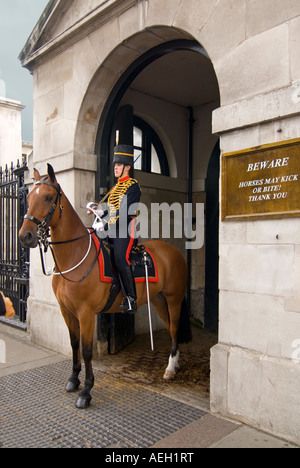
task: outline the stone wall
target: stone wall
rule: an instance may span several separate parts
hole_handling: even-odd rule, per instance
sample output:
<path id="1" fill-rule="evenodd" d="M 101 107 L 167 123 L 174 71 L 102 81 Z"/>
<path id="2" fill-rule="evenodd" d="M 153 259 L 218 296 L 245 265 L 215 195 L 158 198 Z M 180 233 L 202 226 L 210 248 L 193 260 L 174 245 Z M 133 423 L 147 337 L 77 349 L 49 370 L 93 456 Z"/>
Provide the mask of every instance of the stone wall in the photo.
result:
<path id="1" fill-rule="evenodd" d="M 287 219 L 229 222 L 222 222 L 220 226 L 220 299 L 219 344 L 212 349 L 211 406 L 213 410 L 246 422 L 295 442 L 299 439 L 300 430 L 297 408 L 300 404 L 298 389 L 300 382 L 300 361 L 292 358 L 299 340 L 300 306 L 298 287 L 299 283 L 299 238 L 300 219 Z M 251 147 L 292 138 L 299 137 L 300 115 L 292 115 L 298 108 L 297 92 L 298 84 L 294 82 L 288 87 L 250 99 L 217 110 L 214 115 L 214 123 L 225 127 L 221 137 L 221 146 L 224 152 Z"/>

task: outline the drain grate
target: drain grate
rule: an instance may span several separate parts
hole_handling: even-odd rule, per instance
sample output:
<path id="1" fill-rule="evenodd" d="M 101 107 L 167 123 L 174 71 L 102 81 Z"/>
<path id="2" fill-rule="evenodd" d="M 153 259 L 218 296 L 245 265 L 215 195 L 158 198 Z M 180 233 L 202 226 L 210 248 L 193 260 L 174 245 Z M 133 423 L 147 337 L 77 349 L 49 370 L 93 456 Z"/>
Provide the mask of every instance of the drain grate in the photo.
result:
<path id="1" fill-rule="evenodd" d="M 82 411 L 75 409 L 76 394 L 67 394 L 63 389 L 71 370 L 71 361 L 64 361 L 59 363 L 0 378 L 0 447 L 7 448 L 115 448 L 146 448 L 205 415 L 203 411 L 141 387 L 127 383 L 95 370 L 95 386 L 92 391 L 93 400 L 90 408 Z"/>

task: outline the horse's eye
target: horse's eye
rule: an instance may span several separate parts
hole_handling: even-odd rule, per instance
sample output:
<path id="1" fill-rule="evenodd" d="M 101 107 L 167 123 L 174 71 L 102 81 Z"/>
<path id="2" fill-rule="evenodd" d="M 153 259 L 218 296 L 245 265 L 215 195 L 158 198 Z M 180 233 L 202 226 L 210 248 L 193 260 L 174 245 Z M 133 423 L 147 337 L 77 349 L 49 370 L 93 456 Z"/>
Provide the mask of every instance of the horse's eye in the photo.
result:
<path id="1" fill-rule="evenodd" d="M 52 196 L 48 195 L 46 195 L 45 198 L 45 202 L 50 203 L 52 200 Z"/>

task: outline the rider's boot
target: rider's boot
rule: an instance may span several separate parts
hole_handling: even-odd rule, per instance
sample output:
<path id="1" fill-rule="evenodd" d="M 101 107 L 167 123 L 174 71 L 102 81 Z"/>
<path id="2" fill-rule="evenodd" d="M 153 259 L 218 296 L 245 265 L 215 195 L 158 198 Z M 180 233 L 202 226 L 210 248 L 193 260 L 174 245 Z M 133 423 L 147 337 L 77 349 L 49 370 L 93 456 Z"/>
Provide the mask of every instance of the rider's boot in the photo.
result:
<path id="1" fill-rule="evenodd" d="M 120 306 L 120 310 L 124 313 L 132 313 L 136 312 L 137 308 L 136 302 L 137 296 L 136 291 L 136 287 L 134 278 L 131 266 L 128 266 L 123 270 L 119 272 L 122 287 L 124 298 L 124 302 Z"/>

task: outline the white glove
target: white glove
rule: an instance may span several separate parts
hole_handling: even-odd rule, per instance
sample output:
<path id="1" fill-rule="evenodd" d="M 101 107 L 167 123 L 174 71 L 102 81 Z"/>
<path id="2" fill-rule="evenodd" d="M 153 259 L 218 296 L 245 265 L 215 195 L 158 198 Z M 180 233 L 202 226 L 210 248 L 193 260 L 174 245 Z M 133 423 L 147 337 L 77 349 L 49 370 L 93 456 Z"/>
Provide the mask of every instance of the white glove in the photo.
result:
<path id="1" fill-rule="evenodd" d="M 98 237 L 101 237 L 101 232 L 105 231 L 104 230 L 104 224 L 101 218 L 104 214 L 104 212 L 100 205 L 94 202 L 89 202 L 86 206 L 88 215 L 89 214 L 94 214 L 95 218 L 94 222 L 92 226 L 92 229 L 94 229 Z"/>

